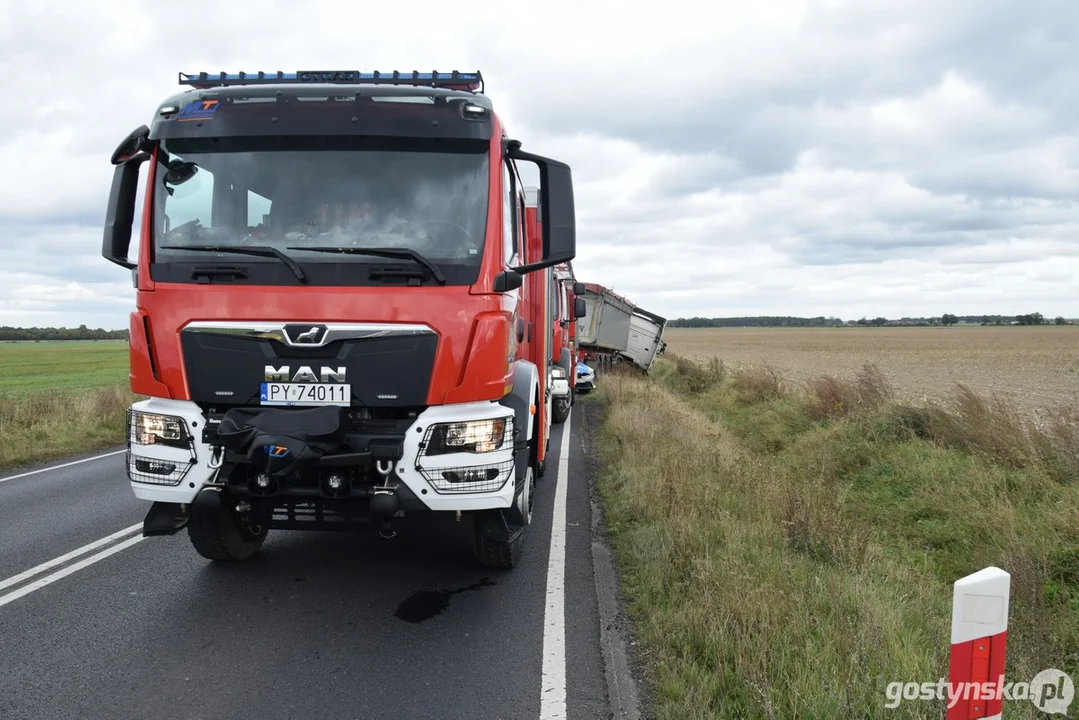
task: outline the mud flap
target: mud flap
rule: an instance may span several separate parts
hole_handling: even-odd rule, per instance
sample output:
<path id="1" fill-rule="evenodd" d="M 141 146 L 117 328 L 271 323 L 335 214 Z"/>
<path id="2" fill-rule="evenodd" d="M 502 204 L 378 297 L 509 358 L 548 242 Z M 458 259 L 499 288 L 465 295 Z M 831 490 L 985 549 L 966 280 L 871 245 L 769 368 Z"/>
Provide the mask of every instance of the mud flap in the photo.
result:
<path id="1" fill-rule="evenodd" d="M 511 542 L 524 532 L 524 525 L 511 524 L 513 516 L 517 514 L 516 506 L 511 508 L 486 510 L 482 512 L 479 531 L 482 537 L 504 543 Z"/>
<path id="2" fill-rule="evenodd" d="M 174 535 L 188 525 L 189 516 L 185 507 L 177 503 L 168 503 L 157 501 L 152 504 L 144 520 L 142 533 L 144 537 Z"/>

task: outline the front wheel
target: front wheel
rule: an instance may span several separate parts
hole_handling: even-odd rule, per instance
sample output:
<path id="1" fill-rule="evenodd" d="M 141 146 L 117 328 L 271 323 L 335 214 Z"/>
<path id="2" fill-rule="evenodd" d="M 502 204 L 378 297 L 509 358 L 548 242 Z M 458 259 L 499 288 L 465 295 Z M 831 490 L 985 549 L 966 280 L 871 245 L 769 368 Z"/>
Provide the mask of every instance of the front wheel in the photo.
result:
<path id="1" fill-rule="evenodd" d="M 503 569 L 512 569 L 518 564 L 522 555 L 525 533 L 531 522 L 533 512 L 535 483 L 533 469 L 530 464 L 527 469 L 521 493 L 517 496 L 514 507 L 503 510 L 492 510 L 476 514 L 474 529 L 474 550 L 477 561 L 483 567 Z M 504 535 L 504 537 L 490 537 L 491 532 Z"/>
<path id="2" fill-rule="evenodd" d="M 263 527 L 252 529 L 241 524 L 238 514 L 233 508 L 226 490 L 205 487 L 196 497 L 190 508 L 190 519 L 187 526 L 189 538 L 196 551 L 205 558 L 217 561 L 236 561 L 248 559 L 260 549 L 267 535 L 267 529 Z"/>

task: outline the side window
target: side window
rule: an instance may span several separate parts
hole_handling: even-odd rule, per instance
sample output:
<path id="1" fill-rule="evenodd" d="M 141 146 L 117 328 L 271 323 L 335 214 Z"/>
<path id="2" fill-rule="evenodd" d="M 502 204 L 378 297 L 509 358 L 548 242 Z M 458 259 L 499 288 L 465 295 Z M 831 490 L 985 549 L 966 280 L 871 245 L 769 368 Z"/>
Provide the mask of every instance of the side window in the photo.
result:
<path id="1" fill-rule="evenodd" d="M 518 239 L 515 232 L 514 202 L 514 185 L 512 179 L 512 173 L 508 162 L 503 162 L 503 191 L 502 195 L 503 205 L 503 257 L 506 265 L 516 265 L 520 264 L 517 260 L 517 251 Z"/>
<path id="2" fill-rule="evenodd" d="M 158 197 L 164 198 L 164 207 L 161 219 L 166 231 L 197 219 L 204 226 L 213 226 L 214 186 L 214 176 L 204 168 L 199 167 L 195 173 L 177 184 L 166 183 L 166 187 L 170 190 L 172 194 L 159 194 Z M 164 177 L 164 169 L 160 169 L 158 177 Z M 173 160 L 183 160 L 173 155 Z"/>
<path id="3" fill-rule="evenodd" d="M 526 208 L 523 194 L 519 194 L 517 200 L 518 232 L 518 251 L 522 257 L 527 257 L 526 248 L 526 231 L 525 231 L 527 220 Z"/>
<path id="4" fill-rule="evenodd" d="M 251 228 L 257 227 L 263 223 L 264 216 L 270 214 L 271 200 L 251 191 L 247 191 L 247 227 Z"/>

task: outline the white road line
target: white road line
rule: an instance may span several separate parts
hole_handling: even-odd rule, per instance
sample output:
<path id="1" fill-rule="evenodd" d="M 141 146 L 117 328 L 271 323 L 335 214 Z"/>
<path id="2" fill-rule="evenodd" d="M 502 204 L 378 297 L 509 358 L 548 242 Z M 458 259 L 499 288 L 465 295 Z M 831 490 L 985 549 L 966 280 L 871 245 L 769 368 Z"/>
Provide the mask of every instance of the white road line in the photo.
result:
<path id="1" fill-rule="evenodd" d="M 22 582 L 27 579 L 66 562 L 71 559 L 109 543 L 120 539 L 142 528 L 143 523 L 141 522 L 124 529 L 55 558 L 0 582 L 0 590 Z"/>
<path id="2" fill-rule="evenodd" d="M 67 467 L 124 453 L 127 450 L 119 450 L 62 464 L 5 477 L 0 477 L 0 483 L 18 479 Z"/>
<path id="3" fill-rule="evenodd" d="M 545 720 L 567 718 L 566 681 L 565 623 L 564 600 L 566 514 L 571 419 L 572 414 L 564 421 L 559 457 L 559 464 L 555 496 L 548 567 L 544 629 L 540 719 Z"/>
<path id="4" fill-rule="evenodd" d="M 139 534 L 93 555 L 33 582 L 14 591 L 0 597 L 0 607 L 31 593 L 127 548 L 145 539 L 143 535 Z"/>

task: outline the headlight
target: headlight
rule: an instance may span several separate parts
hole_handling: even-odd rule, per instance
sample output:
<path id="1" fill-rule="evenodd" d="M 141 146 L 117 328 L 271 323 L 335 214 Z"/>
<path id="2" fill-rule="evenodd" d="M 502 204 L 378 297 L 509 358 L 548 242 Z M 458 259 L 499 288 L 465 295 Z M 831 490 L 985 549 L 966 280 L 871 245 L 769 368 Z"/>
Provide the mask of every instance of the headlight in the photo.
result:
<path id="1" fill-rule="evenodd" d="M 495 419 L 439 424 L 431 426 L 425 445 L 425 455 L 432 455 L 460 452 L 483 453 L 491 452 L 502 447 L 507 436 L 512 433 L 512 423 L 509 417 Z"/>
<path id="2" fill-rule="evenodd" d="M 128 440 L 137 445 L 163 444 L 178 447 L 187 447 L 187 434 L 183 420 L 178 417 L 134 411 L 130 411 Z"/>
<path id="3" fill-rule="evenodd" d="M 564 368 L 560 367 L 555 367 L 551 369 L 552 377 L 559 379 L 567 377 Z"/>

